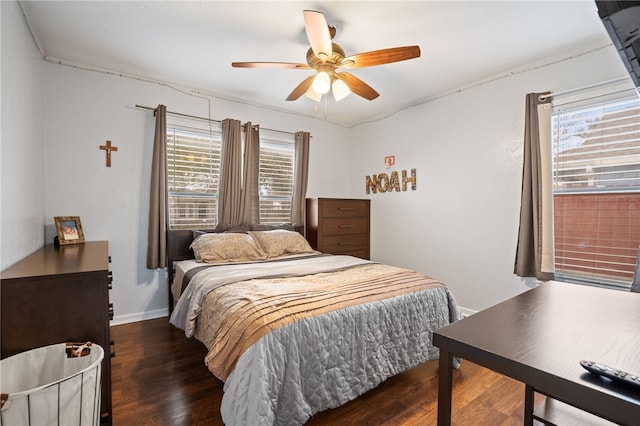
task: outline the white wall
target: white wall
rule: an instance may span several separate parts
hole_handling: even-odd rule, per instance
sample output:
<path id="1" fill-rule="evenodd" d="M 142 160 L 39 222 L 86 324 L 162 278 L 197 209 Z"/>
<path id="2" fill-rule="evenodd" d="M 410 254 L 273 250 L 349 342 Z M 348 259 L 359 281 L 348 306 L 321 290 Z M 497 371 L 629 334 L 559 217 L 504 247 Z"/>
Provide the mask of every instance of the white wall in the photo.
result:
<path id="1" fill-rule="evenodd" d="M 523 280 L 513 274 L 513 269 L 518 228 L 522 168 L 525 94 L 532 92 L 552 91 L 559 92 L 627 75 L 615 50 L 611 47 L 546 66 L 534 64 L 515 71 L 509 76 L 402 111 L 381 121 L 356 127 L 351 130 L 353 197 L 369 197 L 372 201 L 372 259 L 411 268 L 433 276 L 449 286 L 461 306 L 472 311 L 481 310 L 524 291 L 534 285 L 533 280 Z M 365 175 L 417 168 L 417 191 L 365 194 Z M 382 163 L 385 155 L 396 155 L 397 164 L 386 171 Z M 558 58 L 549 58 L 547 64 Z"/>
<path id="2" fill-rule="evenodd" d="M 44 67 L 46 158 L 45 186 L 47 238 L 50 242 L 54 235 L 53 217 L 61 215 L 80 216 L 86 240 L 109 240 L 114 276 L 114 286 L 111 296 L 115 309 L 115 323 L 132 321 L 165 315 L 167 311 L 166 271 L 148 271 L 146 267 L 150 162 L 153 144 L 154 119 L 151 111 L 136 108 L 135 104 L 154 107 L 163 102 L 170 111 L 208 117 L 208 106 L 206 100 L 183 94 L 161 85 L 115 76 L 46 63 Z M 325 122 L 216 99 L 211 99 L 212 118 L 219 120 L 229 117 L 252 122 L 266 128 L 290 131 L 306 130 L 312 133 L 308 196 L 348 196 L 350 189 L 348 130 Z M 108 139 L 119 150 L 112 153 L 112 167 L 105 167 L 105 152 L 98 149 Z M 326 164 L 332 164 L 328 174 Z"/>
<path id="3" fill-rule="evenodd" d="M 43 120 L 41 71 L 42 61 L 26 27 L 20 11 L 16 3 L 2 1 L 0 5 L 1 23 L 1 69 L 0 161 L 0 270 L 4 269 L 41 247 L 44 241 L 44 227 L 43 223 L 45 199 L 42 183 L 44 179 L 44 157 L 42 125 Z"/>

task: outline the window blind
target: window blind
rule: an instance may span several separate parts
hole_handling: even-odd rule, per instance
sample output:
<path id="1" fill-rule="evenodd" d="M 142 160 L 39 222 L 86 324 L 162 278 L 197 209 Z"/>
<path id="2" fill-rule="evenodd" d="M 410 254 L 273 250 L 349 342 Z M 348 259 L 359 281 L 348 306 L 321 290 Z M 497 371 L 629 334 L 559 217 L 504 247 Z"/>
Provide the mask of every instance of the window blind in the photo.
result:
<path id="1" fill-rule="evenodd" d="M 554 108 L 552 119 L 554 199 L 554 227 L 556 272 L 560 275 L 602 284 L 627 286 L 633 277 L 640 239 L 640 100 L 637 95 L 620 99 L 594 100 L 574 108 Z"/>
<path id="2" fill-rule="evenodd" d="M 259 188 L 260 212 L 260 221 L 264 224 L 275 224 L 286 223 L 290 221 L 291 204 L 293 192 L 293 177 L 295 154 L 294 135 L 260 129 Z"/>
<path id="3" fill-rule="evenodd" d="M 216 227 L 217 205 L 221 150 L 221 128 L 220 123 L 208 123 L 204 121 L 193 120 L 186 123 L 178 120 L 170 123 L 168 119 L 167 126 L 167 182 L 169 211 L 168 215 L 169 229 L 210 229 Z"/>

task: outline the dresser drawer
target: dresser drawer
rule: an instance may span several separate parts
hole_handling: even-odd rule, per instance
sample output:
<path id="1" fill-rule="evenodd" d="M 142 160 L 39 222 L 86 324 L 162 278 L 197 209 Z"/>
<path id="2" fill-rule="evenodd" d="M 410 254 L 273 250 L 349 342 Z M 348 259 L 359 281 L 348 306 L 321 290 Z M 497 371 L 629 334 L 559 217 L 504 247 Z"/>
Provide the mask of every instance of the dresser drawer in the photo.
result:
<path id="1" fill-rule="evenodd" d="M 366 217 L 345 217 L 343 218 L 327 218 L 321 222 L 320 227 L 323 234 L 327 236 L 332 235 L 364 234 L 368 231 L 368 222 Z"/>
<path id="2" fill-rule="evenodd" d="M 335 217 L 367 217 L 369 214 L 369 205 L 368 200 L 329 199 L 325 199 L 320 205 L 319 215 L 324 218 Z"/>
<path id="3" fill-rule="evenodd" d="M 347 251 L 353 251 L 367 249 L 368 247 L 368 242 L 366 234 L 355 234 L 353 235 L 327 236 L 322 239 L 322 243 L 318 250 L 329 253 L 341 253 Z"/>

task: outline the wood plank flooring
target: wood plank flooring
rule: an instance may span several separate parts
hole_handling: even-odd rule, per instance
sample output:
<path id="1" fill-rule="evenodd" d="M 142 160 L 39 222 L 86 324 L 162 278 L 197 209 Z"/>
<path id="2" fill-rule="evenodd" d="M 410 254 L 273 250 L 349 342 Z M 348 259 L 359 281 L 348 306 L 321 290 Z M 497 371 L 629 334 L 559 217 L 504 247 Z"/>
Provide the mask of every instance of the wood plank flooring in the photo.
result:
<path id="1" fill-rule="evenodd" d="M 194 339 L 187 339 L 182 331 L 171 326 L 165 318 L 151 320 L 111 327 L 111 337 L 115 342 L 116 356 L 112 360 L 113 426 L 130 425 L 223 425 L 219 411 L 222 394 L 222 383 L 211 374 L 203 363 L 207 348 Z M 435 425 L 437 417 L 437 361 L 432 361 L 393 377 L 357 399 L 335 409 L 316 414 L 306 425 L 314 426 L 344 424 L 357 425 Z M 513 426 L 522 424 L 524 385 L 518 382 L 464 360 L 462 367 L 454 372 L 453 425 L 460 426 L 492 425 Z"/>

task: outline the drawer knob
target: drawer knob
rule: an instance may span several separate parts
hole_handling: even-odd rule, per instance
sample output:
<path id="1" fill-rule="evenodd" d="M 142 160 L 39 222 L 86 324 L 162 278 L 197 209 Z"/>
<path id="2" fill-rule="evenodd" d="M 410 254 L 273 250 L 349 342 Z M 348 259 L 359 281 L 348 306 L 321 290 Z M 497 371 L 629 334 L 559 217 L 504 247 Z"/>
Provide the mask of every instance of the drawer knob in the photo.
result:
<path id="1" fill-rule="evenodd" d="M 341 246 L 349 245 L 353 245 L 353 242 L 349 241 L 342 241 L 337 244 Z"/>
<path id="2" fill-rule="evenodd" d="M 338 228 L 341 229 L 349 229 L 353 228 L 353 225 L 347 224 L 342 224 L 338 225 Z"/>
<path id="3" fill-rule="evenodd" d="M 341 211 L 353 211 L 354 209 L 350 207 L 339 207 L 338 210 Z"/>

